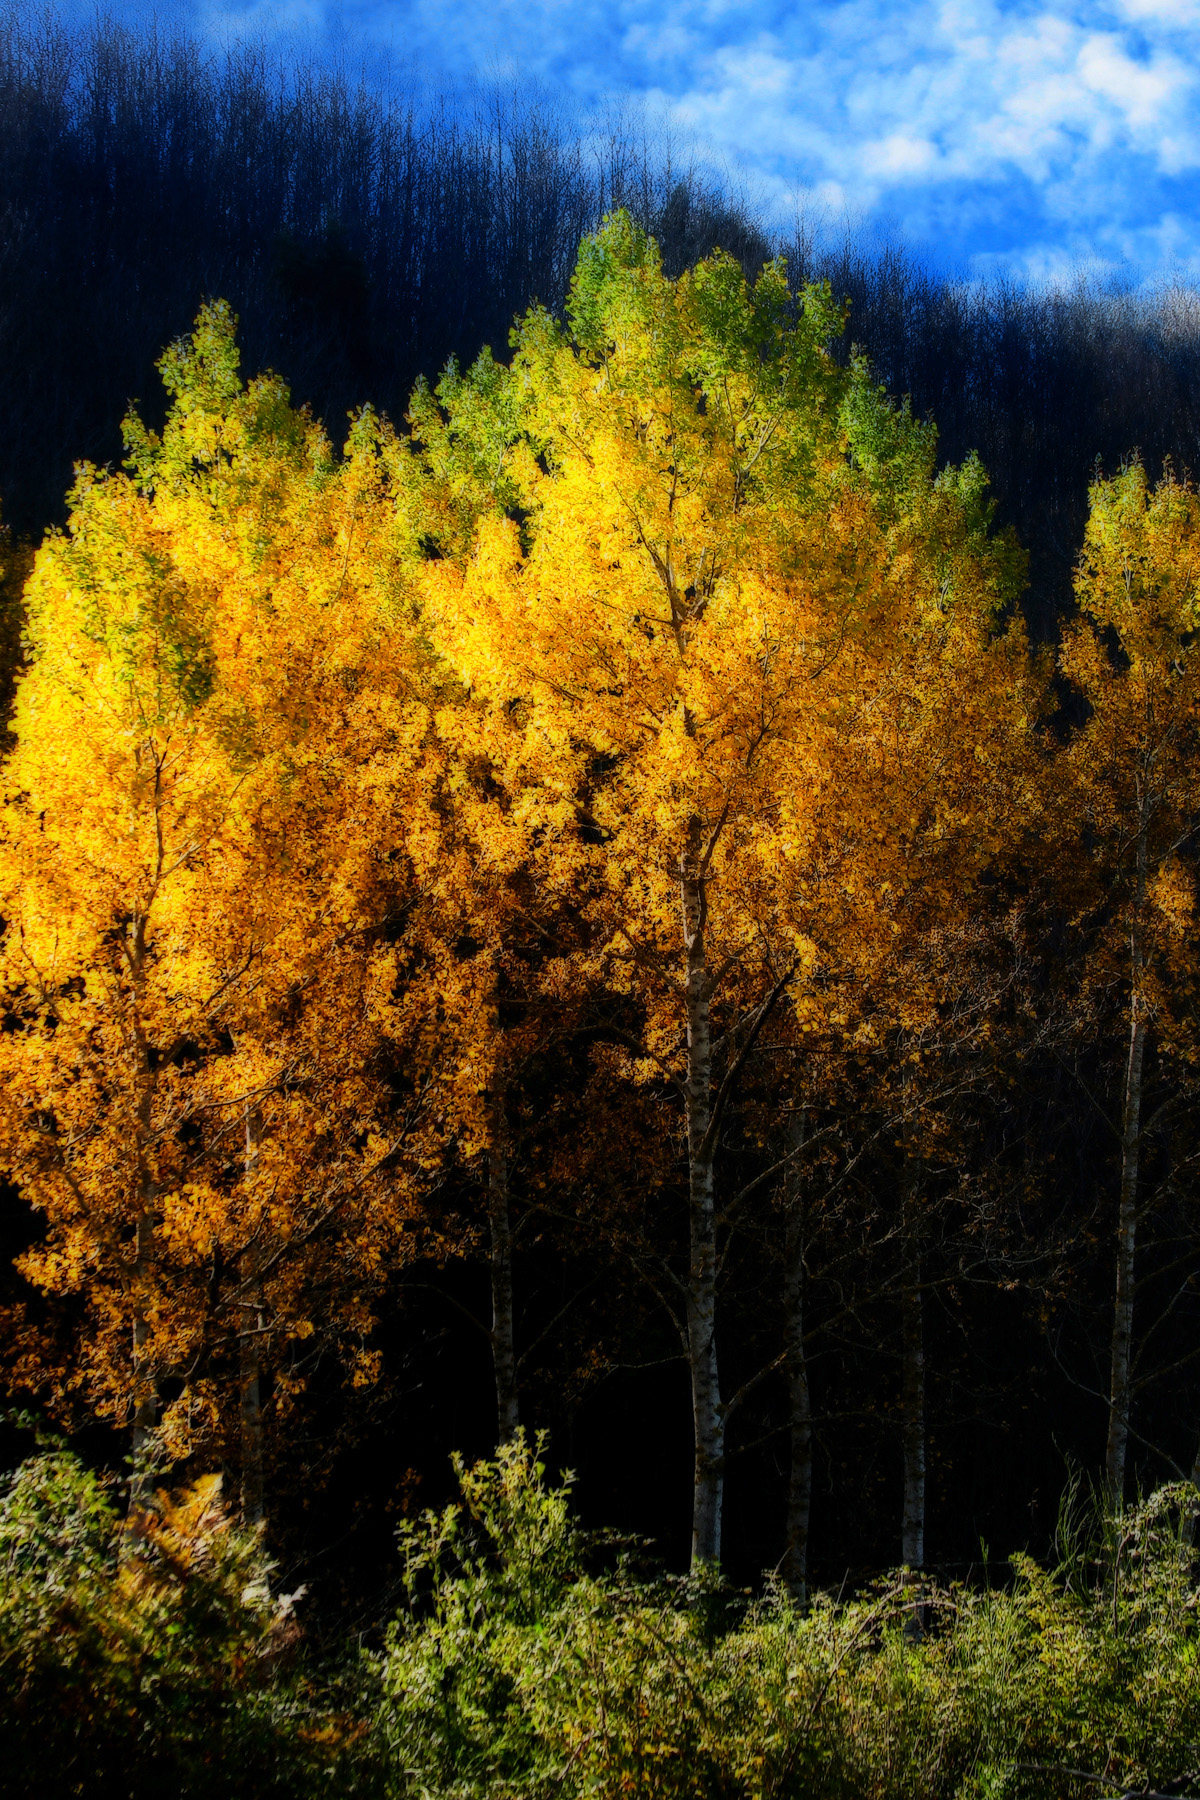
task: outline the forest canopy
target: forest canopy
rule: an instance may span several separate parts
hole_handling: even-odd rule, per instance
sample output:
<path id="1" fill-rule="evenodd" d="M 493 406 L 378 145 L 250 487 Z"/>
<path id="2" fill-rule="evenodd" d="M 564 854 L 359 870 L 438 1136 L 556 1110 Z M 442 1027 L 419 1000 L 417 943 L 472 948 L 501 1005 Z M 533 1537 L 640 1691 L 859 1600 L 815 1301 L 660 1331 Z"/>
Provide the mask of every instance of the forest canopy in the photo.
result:
<path id="1" fill-rule="evenodd" d="M 1159 1395 L 1170 1396 L 1155 1454 L 1182 1474 L 1193 1454 L 1187 1111 L 1192 1069 L 1190 836 L 1194 811 L 1196 495 L 1171 473 L 1152 488 L 1139 463 L 1094 484 L 1073 621 L 1055 663 L 1029 647 L 1019 608 L 1026 561 L 994 516 L 979 460 L 938 468 L 935 431 L 888 398 L 862 356 L 844 368 L 829 351 L 842 317 L 827 284 L 792 291 L 777 260 L 753 282 L 721 251 L 672 280 L 651 237 L 621 212 L 583 243 L 562 323 L 535 307 L 515 329 L 511 363 L 482 357 L 414 393 L 406 432 L 364 410 L 340 455 L 274 375 L 242 382 L 232 311 L 214 302 L 160 362 L 171 403 L 161 433 L 129 414 L 123 471 L 78 470 L 67 531 L 46 537 L 25 587 L 27 666 L 18 683 L 3 840 L 5 1166 L 41 1228 L 16 1265 L 39 1299 L 11 1311 L 15 1379 L 71 1416 L 132 1424 L 134 1459 L 237 1468 L 245 1516 L 257 1521 L 327 1368 L 350 1394 L 379 1389 L 384 1318 L 406 1332 L 410 1285 L 477 1329 L 491 1355 L 500 1441 L 540 1409 L 530 1356 L 580 1404 L 628 1361 L 679 1359 L 690 1389 L 693 1564 L 720 1559 L 726 1472 L 762 1445 L 787 1468 L 787 1504 L 760 1525 L 803 1592 L 821 1415 L 857 1405 L 860 1455 L 896 1411 L 902 1560 L 926 1562 L 929 1314 L 970 1325 L 977 1295 L 1017 1293 L 1048 1321 L 1088 1320 L 1074 1255 L 1089 1238 L 1117 1282 L 1103 1390 L 1108 1491 L 1121 1503 Z M 1099 1114 L 1082 1212 L 1061 1185 L 1059 1133 L 1078 1134 L 1083 1095 Z M 452 1271 L 488 1266 L 487 1315 Z"/>

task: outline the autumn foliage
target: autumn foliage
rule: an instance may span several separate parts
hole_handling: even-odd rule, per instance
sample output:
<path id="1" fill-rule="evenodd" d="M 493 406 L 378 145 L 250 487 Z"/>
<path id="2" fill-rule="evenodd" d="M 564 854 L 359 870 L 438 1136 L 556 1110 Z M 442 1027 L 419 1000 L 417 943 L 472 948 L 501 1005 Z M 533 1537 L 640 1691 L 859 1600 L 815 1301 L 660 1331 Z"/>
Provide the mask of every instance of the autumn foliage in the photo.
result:
<path id="1" fill-rule="evenodd" d="M 48 1291 L 80 1295 L 85 1323 L 61 1385 L 103 1414 L 158 1424 L 178 1456 L 218 1429 L 227 1384 L 217 1370 L 241 1349 L 274 1362 L 285 1410 L 291 1349 L 319 1335 L 337 1340 L 359 1379 L 370 1379 L 370 1296 L 397 1254 L 413 1201 L 413 1172 L 437 1160 L 438 1114 L 428 1086 L 437 1026 L 407 968 L 424 954 L 391 922 L 403 919 L 436 854 L 436 680 L 405 579 L 406 521 L 394 502 L 384 447 L 365 419 L 341 463 L 271 377 L 241 387 L 229 313 L 214 307 L 163 365 L 176 404 L 161 442 L 130 419 L 128 473 L 80 473 L 69 533 L 46 542 L 27 592 L 32 669 L 21 685 L 4 839 L 5 975 L 14 1024 L 5 1065 L 7 1163 L 52 1227 L 27 1272 Z M 176 1405 L 159 1420 L 153 1385 L 168 1369 L 187 1373 Z"/>
<path id="2" fill-rule="evenodd" d="M 1194 1378 L 1195 829 L 1200 498 L 1181 475 L 1153 486 L 1136 460 L 1094 484 L 1072 615 L 1053 654 L 1030 644 L 1021 614 L 1026 558 L 995 517 L 980 461 L 942 462 L 934 426 L 882 390 L 865 356 L 835 357 L 847 316 L 827 284 L 792 290 L 778 261 L 751 279 L 720 250 L 672 279 L 653 239 L 621 211 L 583 243 L 562 315 L 535 307 L 517 323 L 507 364 L 490 353 L 417 389 L 402 425 L 363 409 L 339 450 L 273 374 L 242 379 L 232 311 L 214 300 L 159 363 L 170 405 L 160 433 L 129 412 L 121 468 L 77 467 L 67 530 L 48 534 L 28 571 L 0 835 L 0 1167 L 34 1220 L 3 1321 L 10 1386 L 72 1427 L 101 1420 L 132 1454 L 127 1547 L 168 1530 L 171 1482 L 223 1476 L 245 1528 L 275 1522 L 294 1440 L 327 1436 L 306 1472 L 379 1432 L 422 1304 L 441 1306 L 437 1330 L 487 1344 L 503 1468 L 517 1481 L 521 1427 L 595 1392 L 618 1366 L 684 1365 L 692 1452 L 691 1565 L 701 1589 L 727 1554 L 725 1493 L 738 1456 L 769 1443 L 787 1489 L 780 1582 L 804 1606 L 823 1406 L 888 1446 L 896 1547 L 917 1580 L 939 1462 L 929 1419 L 931 1348 L 946 1317 L 969 1339 L 965 1296 L 1021 1294 L 1059 1367 L 1083 1308 L 1078 1260 L 1102 1266 L 1102 1372 L 1073 1377 L 1097 1410 L 1109 1504 L 1118 1514 L 1144 1472 L 1190 1474 L 1200 1413 Z M 1096 1141 L 1046 1097 L 1069 1082 Z M 885 1398 L 863 1396 L 863 1366 L 886 1361 Z M 1042 1604 L 1030 1574 L 1016 1632 Z M 1072 1157 L 1086 1201 L 1063 1201 Z"/>

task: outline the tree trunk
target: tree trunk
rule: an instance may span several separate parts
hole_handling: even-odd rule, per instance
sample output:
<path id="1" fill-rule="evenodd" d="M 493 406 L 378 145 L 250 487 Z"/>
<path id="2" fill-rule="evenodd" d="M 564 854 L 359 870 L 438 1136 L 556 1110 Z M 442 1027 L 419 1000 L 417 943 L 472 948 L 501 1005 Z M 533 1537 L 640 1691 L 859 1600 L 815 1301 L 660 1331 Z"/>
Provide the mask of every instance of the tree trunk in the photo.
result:
<path id="1" fill-rule="evenodd" d="M 908 1143 L 908 1122 L 904 1126 L 902 1225 L 903 1282 L 901 1292 L 902 1342 L 903 1496 L 901 1561 L 913 1572 L 922 1569 L 925 1558 L 926 1472 L 925 1353 L 923 1325 L 922 1252 L 916 1176 Z"/>
<path id="2" fill-rule="evenodd" d="M 1143 1067 L 1146 1033 L 1146 1010 L 1142 992 L 1143 964 L 1142 921 L 1146 895 L 1148 818 L 1145 797 L 1139 793 L 1139 826 L 1135 902 L 1130 942 L 1131 960 L 1130 1034 L 1122 1101 L 1121 1169 L 1116 1264 L 1116 1285 L 1111 1355 L 1110 1400 L 1106 1452 L 1106 1484 L 1111 1504 L 1119 1511 L 1123 1505 L 1130 1417 L 1133 1319 Z"/>
<path id="3" fill-rule="evenodd" d="M 491 1244 L 491 1276 L 492 1322 L 490 1334 L 497 1401 L 498 1442 L 505 1443 L 517 1435 L 520 1425 L 515 1349 L 511 1226 L 508 1172 L 507 1089 L 499 1071 L 494 1075 L 490 1100 L 490 1137 L 488 1157 L 488 1210 Z"/>
<path id="4" fill-rule="evenodd" d="M 256 1333 L 261 1324 L 261 1312 L 256 1304 L 243 1305 L 239 1353 L 240 1399 L 241 1477 L 240 1507 L 242 1523 L 256 1527 L 265 1517 L 264 1445 L 261 1397 L 261 1372 Z M 242 1258 L 240 1274 L 249 1292 L 253 1292 L 255 1260 L 251 1251 Z"/>
<path id="5" fill-rule="evenodd" d="M 903 1486 L 902 1563 L 915 1570 L 923 1567 L 925 1556 L 925 1501 L 926 1467 L 925 1412 L 925 1359 L 923 1329 L 923 1302 L 920 1284 L 920 1263 L 917 1259 L 902 1293 L 903 1379 Z"/>
<path id="6" fill-rule="evenodd" d="M 812 1487 L 812 1413 L 804 1335 L 806 1225 L 799 1158 L 805 1139 L 805 1114 L 802 1109 L 792 1117 L 789 1147 L 792 1157 L 785 1184 L 786 1203 L 784 1297 L 785 1364 L 788 1386 L 790 1441 L 790 1468 L 786 1511 L 784 1573 L 789 1590 L 803 1607 L 807 1602 L 808 1545 Z"/>
<path id="7" fill-rule="evenodd" d="M 1183 1541 L 1189 1546 L 1195 1543 L 1197 1534 L 1197 1527 L 1200 1523 L 1200 1444 L 1198 1442 L 1189 1477 L 1191 1485 L 1196 1492 L 1184 1517 L 1182 1528 Z"/>
<path id="8" fill-rule="evenodd" d="M 146 1210 L 137 1219 L 135 1231 L 135 1280 L 139 1295 L 135 1308 L 132 1330 L 133 1393 L 131 1443 L 132 1468 L 129 1501 L 129 1514 L 134 1515 L 143 1507 L 149 1483 L 148 1461 L 157 1420 L 158 1402 L 154 1372 L 147 1351 L 149 1328 L 142 1297 L 153 1257 L 154 1243 L 153 1221 Z M 148 1206 L 150 1197 L 143 1192 L 143 1205 Z"/>
<path id="9" fill-rule="evenodd" d="M 701 856 L 701 821 L 696 817 L 689 822 L 688 846 L 680 862 L 682 907 L 686 961 L 687 1078 L 685 1083 L 689 1161 L 689 1273 L 687 1303 L 687 1328 L 694 1430 L 694 1468 L 692 1568 L 720 1561 L 725 1427 L 721 1404 L 715 1330 L 716 1298 L 716 1247 L 713 1143 L 710 1139 L 712 1055 L 709 1011 L 711 988 L 705 949 L 706 898 Z"/>
<path id="10" fill-rule="evenodd" d="M 258 1258 L 252 1247 L 242 1254 L 239 1272 L 247 1297 L 240 1310 L 239 1348 L 241 1468 L 241 1515 L 243 1524 L 258 1526 L 265 1516 L 264 1438 L 261 1397 L 261 1373 L 258 1335 L 262 1324 L 261 1295 L 256 1283 Z M 257 1166 L 262 1125 L 261 1113 L 256 1108 L 246 1113 L 245 1174 L 251 1178 Z"/>
<path id="11" fill-rule="evenodd" d="M 145 1300 L 154 1258 L 154 1210 L 158 1190 L 150 1157 L 156 1077 L 154 1057 L 146 1037 L 142 1014 L 147 946 L 148 913 L 140 910 L 127 924 L 122 948 L 132 987 L 132 1009 L 127 1042 L 133 1088 L 137 1095 L 135 1111 L 136 1199 L 132 1373 L 131 1474 L 126 1541 L 132 1547 L 141 1536 L 141 1520 L 149 1487 L 149 1464 L 158 1417 L 157 1373 L 149 1353 L 150 1327 Z M 156 813 L 161 792 L 162 764 L 155 758 Z M 161 872 L 162 838 L 159 830 L 159 872 Z"/>
<path id="12" fill-rule="evenodd" d="M 132 1039 L 133 1078 L 138 1092 L 136 1111 L 137 1186 L 135 1235 L 134 1308 L 132 1327 L 132 1410 L 129 1518 L 134 1538 L 140 1535 L 139 1520 L 149 1488 L 149 1463 L 158 1416 L 157 1374 L 148 1351 L 150 1329 L 146 1306 L 146 1295 L 154 1259 L 154 1210 L 157 1188 L 148 1154 L 152 1133 L 152 1108 L 155 1079 L 151 1058 L 138 1012 L 145 955 L 145 920 L 140 918 L 130 935 L 129 964 L 135 987 L 135 1009 Z"/>

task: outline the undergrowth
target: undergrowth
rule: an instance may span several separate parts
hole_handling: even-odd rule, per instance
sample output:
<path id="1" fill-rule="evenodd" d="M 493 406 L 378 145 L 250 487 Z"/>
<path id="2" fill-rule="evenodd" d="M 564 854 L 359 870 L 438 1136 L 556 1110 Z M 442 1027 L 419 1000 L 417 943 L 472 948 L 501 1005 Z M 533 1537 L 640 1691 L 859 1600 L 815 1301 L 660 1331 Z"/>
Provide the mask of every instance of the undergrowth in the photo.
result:
<path id="1" fill-rule="evenodd" d="M 753 1601 L 724 1587 L 716 1573 L 692 1580 L 645 1579 L 621 1548 L 579 1530 L 567 1485 L 548 1485 L 536 1453 L 521 1441 L 460 1474 L 461 1504 L 400 1527 L 405 1604 L 377 1653 L 358 1652 L 337 1667 L 307 1656 L 291 1602 L 276 1595 L 259 1539 L 231 1524 L 213 1481 L 148 1506 L 132 1531 L 99 1481 L 62 1450 L 46 1451 L 21 1466 L 0 1503 L 0 1651 L 6 1675 L 0 1723 L 0 1780 L 6 1793 L 166 1796 L 369 1794 L 396 1800 L 538 1800 L 543 1796 L 843 1800 L 1053 1800 L 1059 1796 L 1200 1792 L 1200 1610 L 1194 1488 L 1171 1485 L 1114 1520 L 1070 1495 L 1054 1569 L 1017 1556 L 1003 1585 L 985 1588 L 886 1579 L 848 1601 L 820 1595 L 805 1609 L 772 1583 Z"/>

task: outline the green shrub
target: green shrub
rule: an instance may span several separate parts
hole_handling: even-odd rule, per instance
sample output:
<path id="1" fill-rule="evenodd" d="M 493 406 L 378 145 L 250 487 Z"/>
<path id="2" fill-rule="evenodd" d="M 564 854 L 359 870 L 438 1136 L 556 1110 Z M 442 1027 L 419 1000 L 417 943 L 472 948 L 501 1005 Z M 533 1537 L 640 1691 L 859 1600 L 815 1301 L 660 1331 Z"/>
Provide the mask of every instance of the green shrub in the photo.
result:
<path id="1" fill-rule="evenodd" d="M 617 1800 L 618 1795 L 698 1800 L 1068 1800 L 1103 1792 L 1200 1791 L 1200 1613 L 1192 1488 L 1167 1487 L 1130 1513 L 1066 1532 L 1057 1571 L 1017 1557 L 1003 1586 L 987 1589 L 884 1582 L 845 1603 L 820 1595 L 806 1611 L 774 1588 L 752 1603 L 709 1575 L 699 1582 L 639 1579 L 618 1546 L 585 1536 L 572 1519 L 569 1485 L 548 1486 L 537 1452 L 518 1441 L 460 1476 L 463 1503 L 400 1529 L 407 1604 L 379 1655 L 334 1667 L 305 1658 L 288 1600 L 274 1597 L 260 1539 L 230 1523 L 211 1479 L 174 1498 L 162 1494 L 130 1530 L 102 1483 L 61 1450 L 31 1458 L 0 1496 L 0 1658 L 0 1790 L 15 1795 L 253 1800 L 375 1794 L 395 1800 Z"/>
<path id="2" fill-rule="evenodd" d="M 397 1795 L 450 1800 L 535 1800 L 542 1795 L 918 1800 L 1064 1796 L 1200 1782 L 1200 1706 L 1196 1566 L 1186 1527 L 1195 1491 L 1170 1487 L 1118 1522 L 1116 1532 L 1055 1575 L 1020 1557 L 1000 1590 L 913 1588 L 896 1579 L 844 1605 L 823 1597 L 804 1612 L 778 1590 L 750 1607 L 715 1583 L 635 1582 L 626 1567 L 592 1574 L 589 1546 L 571 1522 L 567 1489 L 547 1488 L 537 1458 L 519 1443 L 462 1475 L 464 1505 L 402 1530 L 410 1607 L 388 1635 L 379 1726 Z"/>
<path id="3" fill-rule="evenodd" d="M 0 1791 L 43 1796 L 265 1796 L 348 1791 L 351 1755 L 362 1732 L 311 1687 L 295 1657 L 297 1631 L 289 1599 L 272 1597 L 268 1563 L 256 1535 L 234 1527 L 220 1504 L 219 1479 L 207 1478 L 178 1498 L 160 1493 L 132 1529 L 117 1516 L 108 1489 L 65 1451 L 50 1451 L 29 1459 L 8 1481 L 0 1501 L 0 1654 L 5 1675 L 0 1707 Z"/>

